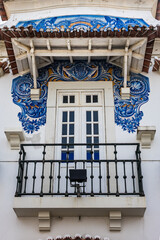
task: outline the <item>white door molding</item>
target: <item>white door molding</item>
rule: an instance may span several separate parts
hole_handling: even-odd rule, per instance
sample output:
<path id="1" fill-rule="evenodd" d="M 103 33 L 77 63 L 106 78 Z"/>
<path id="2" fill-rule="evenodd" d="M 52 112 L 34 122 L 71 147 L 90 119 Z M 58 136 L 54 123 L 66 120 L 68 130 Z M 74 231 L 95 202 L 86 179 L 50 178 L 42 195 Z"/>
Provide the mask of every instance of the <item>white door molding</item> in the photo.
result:
<path id="1" fill-rule="evenodd" d="M 115 142 L 115 129 L 114 108 L 113 87 L 112 82 L 107 81 L 109 82 L 49 82 L 48 89 L 47 111 L 47 112 L 45 137 L 46 143 L 54 143 L 55 139 L 56 120 L 57 104 L 57 91 L 60 90 L 95 90 L 93 89 L 99 90 L 103 90 L 104 92 L 104 100 L 105 120 L 105 135 L 106 137 L 105 142 L 108 143 Z"/>

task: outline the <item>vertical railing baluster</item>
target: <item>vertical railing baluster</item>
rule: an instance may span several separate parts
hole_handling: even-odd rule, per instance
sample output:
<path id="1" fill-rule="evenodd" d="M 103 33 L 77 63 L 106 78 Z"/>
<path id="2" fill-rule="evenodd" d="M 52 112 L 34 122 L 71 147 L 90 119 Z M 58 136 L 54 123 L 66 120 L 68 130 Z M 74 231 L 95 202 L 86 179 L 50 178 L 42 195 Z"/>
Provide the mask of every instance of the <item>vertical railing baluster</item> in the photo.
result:
<path id="1" fill-rule="evenodd" d="M 74 192 L 76 195 L 77 190 L 76 185 L 74 188 Z M 75 169 L 77 169 L 77 161 L 74 162 L 75 166 Z"/>
<path id="2" fill-rule="evenodd" d="M 61 162 L 59 159 L 58 164 L 58 177 L 57 175 L 58 181 L 58 185 L 57 194 L 61 193 L 60 192 L 60 185 L 61 175 L 60 171 L 61 173 Z"/>
<path id="3" fill-rule="evenodd" d="M 99 158 L 99 192 L 101 195 L 102 191 L 102 185 L 101 187 L 102 183 L 101 185 L 102 178 L 101 167 L 101 160 Z"/>
<path id="4" fill-rule="evenodd" d="M 83 183 L 83 194 L 85 194 L 85 183 Z M 85 160 L 83 160 L 83 169 L 85 169 Z"/>
<path id="5" fill-rule="evenodd" d="M 33 180 L 32 192 L 34 195 L 35 191 L 35 187 L 36 173 L 36 166 L 37 162 L 35 160 L 34 165 L 34 169 L 33 178 L 32 176 Z"/>
<path id="6" fill-rule="evenodd" d="M 46 145 L 44 145 L 44 148 L 42 153 L 43 155 L 43 157 L 42 162 L 43 160 L 42 165 L 42 169 L 41 182 L 41 188 L 40 197 L 43 197 L 43 191 L 44 177 L 45 179 L 44 172 L 45 161 L 46 149 Z"/>
<path id="7" fill-rule="evenodd" d="M 107 161 L 107 193 L 109 196 L 110 192 L 110 178 L 109 165 L 109 161 Z"/>
<path id="8" fill-rule="evenodd" d="M 118 169 L 117 162 L 118 164 L 117 159 L 117 151 L 116 144 L 114 144 L 114 148 L 115 162 L 115 170 L 116 176 L 115 174 L 116 184 L 116 196 L 119 196 L 119 192 L 118 179 L 119 178 L 118 173 Z"/>
<path id="9" fill-rule="evenodd" d="M 91 196 L 94 196 L 93 185 L 93 177 L 94 179 L 93 170 L 93 144 L 91 144 L 91 177 L 90 175 L 91 181 Z"/>
<path id="10" fill-rule="evenodd" d="M 22 150 L 22 146 L 21 146 L 19 154 L 19 160 L 18 162 L 19 164 L 17 178 L 16 192 L 15 195 L 16 197 L 21 196 L 22 187 L 23 181 L 23 173 L 22 158 L 22 154 L 23 154 Z M 23 164 L 24 166 L 24 163 Z"/>
<path id="11" fill-rule="evenodd" d="M 126 172 L 126 168 L 125 161 L 123 161 L 123 169 L 124 173 L 123 177 L 124 181 L 125 192 L 127 195 L 127 185 L 126 178 L 127 180 Z"/>
<path id="12" fill-rule="evenodd" d="M 143 178 L 141 168 L 141 155 L 140 146 L 139 144 L 137 145 L 136 154 L 137 166 L 138 180 L 139 190 L 139 194 L 140 196 L 144 196 L 145 194 L 144 195 L 143 184 Z"/>
<path id="13" fill-rule="evenodd" d="M 21 172 L 21 180 L 22 178 L 21 187 L 21 191 L 22 193 L 23 183 L 23 177 L 24 171 L 25 161 L 26 153 L 24 149 L 23 145 L 21 145 L 22 147 L 22 153 L 23 151 L 22 160 L 22 168 L 23 170 Z"/>
<path id="14" fill-rule="evenodd" d="M 66 189 L 65 196 L 68 197 L 68 180 L 69 178 L 68 171 L 69 157 L 69 144 L 67 144 L 67 148 L 66 157 Z"/>
<path id="15" fill-rule="evenodd" d="M 53 167 L 53 163 L 51 160 L 50 165 L 50 170 L 49 183 L 49 192 L 51 195 L 52 191 L 52 183 L 53 175 L 52 171 Z"/>
<path id="16" fill-rule="evenodd" d="M 131 162 L 132 174 L 133 188 L 133 193 L 134 195 L 136 191 L 135 190 L 135 179 L 134 168 L 134 164 L 133 166 L 134 162 L 132 160 Z"/>
<path id="17" fill-rule="evenodd" d="M 23 192 L 25 195 L 26 191 L 27 184 L 28 176 L 28 164 L 29 164 L 27 160 L 26 165 L 26 170 L 25 168 L 26 172 L 25 170 L 24 183 L 24 190 Z"/>

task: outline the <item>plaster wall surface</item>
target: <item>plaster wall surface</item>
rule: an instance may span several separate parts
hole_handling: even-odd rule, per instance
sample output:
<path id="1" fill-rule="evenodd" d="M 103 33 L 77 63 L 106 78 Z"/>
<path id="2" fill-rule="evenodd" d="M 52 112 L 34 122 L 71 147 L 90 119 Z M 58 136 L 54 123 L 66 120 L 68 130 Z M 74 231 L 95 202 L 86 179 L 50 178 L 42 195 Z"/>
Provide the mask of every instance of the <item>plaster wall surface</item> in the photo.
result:
<path id="1" fill-rule="evenodd" d="M 18 160 L 17 155 L 18 157 L 18 151 L 14 151 L 10 150 L 10 146 L 4 133 L 5 128 L 6 129 L 11 129 L 22 128 L 21 124 L 18 119 L 18 113 L 20 112 L 20 108 L 16 105 L 13 103 L 11 93 L 13 75 L 9 74 L 7 74 L 0 78 L 0 94 L 1 98 L 0 107 L 1 111 L 0 124 L 0 142 L 1 148 L 0 161 L 14 161 Z M 29 134 L 25 134 L 25 142 L 27 143 L 31 143 L 44 142 L 45 136 L 44 127 L 42 127 L 40 132 L 36 132 L 36 133 L 31 135 Z"/>
<path id="2" fill-rule="evenodd" d="M 150 88 L 149 101 L 142 106 L 141 109 L 143 112 L 144 116 L 143 116 L 141 121 L 140 122 L 140 126 L 156 126 L 156 132 L 154 140 L 151 144 L 151 149 L 143 149 L 141 155 L 142 153 L 142 161 L 159 161 L 160 159 L 160 150 L 158 146 L 159 146 L 160 138 L 160 114 L 158 104 L 160 100 L 160 96 L 159 91 L 157 86 L 159 86 L 159 73 L 157 72 L 152 72 L 152 71 L 148 74 L 142 74 L 149 77 Z M 116 141 L 119 142 L 140 142 L 136 140 L 137 136 L 136 135 L 137 133 L 128 134 L 127 132 L 123 131 L 122 131 L 120 127 L 116 126 Z"/>
<path id="3" fill-rule="evenodd" d="M 73 15 L 101 15 L 131 18 L 141 18 L 149 24 L 155 26 L 159 24 L 159 21 L 154 18 L 155 13 L 153 15 L 151 9 L 147 4 L 143 4 L 143 6 L 140 4 L 138 8 L 132 7 L 130 3 L 127 8 L 122 5 L 119 5 L 119 1 L 117 7 L 110 5 L 96 4 L 92 4 L 91 6 L 90 2 L 86 4 L 81 4 L 80 6 L 75 4 L 75 5 L 71 3 L 66 5 L 65 4 L 61 4 L 61 6 L 54 6 L 48 7 L 48 1 L 45 1 L 46 7 L 41 6 L 37 0 L 36 3 L 29 4 L 31 2 L 27 2 L 22 4 L 17 4 L 19 3 L 12 1 L 14 2 L 6 2 L 6 7 L 7 13 L 9 16 L 9 20 L 4 25 L 8 24 L 6 25 L 9 27 L 16 25 L 19 21 L 39 19 L 50 17 L 64 16 Z M 153 1 L 148 1 L 149 5 Z"/>
<path id="4" fill-rule="evenodd" d="M 90 6 L 106 8 L 124 9 L 142 10 L 141 9 L 143 5 L 143 10 L 150 10 L 154 17 L 156 13 L 157 1 L 158 0 L 149 1 L 151 0 L 139 1 L 129 1 L 125 0 L 121 1 L 121 3 L 117 0 L 113 1 L 109 0 L 108 1 L 98 0 L 91 0 L 93 1 L 87 0 L 88 1 L 75 0 L 63 1 L 65 0 L 52 1 L 48 0 L 44 2 L 45 1 L 41 1 L 33 0 L 35 1 L 30 1 L 22 0 L 24 1 L 16 0 L 14 1 L 6 1 L 5 3 L 5 7 L 7 11 L 9 17 L 11 13 L 20 12 L 24 12 L 24 9 L 28 11 L 38 10 L 43 9 L 48 9 L 48 5 L 50 8 L 54 8 L 71 7 L 69 6 L 76 7 L 81 7 L 86 6 L 90 7 Z M 21 2 L 21 4 L 17 3 Z"/>
<path id="5" fill-rule="evenodd" d="M 152 126 L 156 126 L 156 134 L 151 146 L 151 149 L 142 149 L 142 166 L 145 196 L 146 194 L 147 208 L 143 218 L 133 217 L 122 218 L 122 228 L 121 232 L 110 232 L 108 218 L 102 217 L 97 218 L 89 217 L 91 218 L 82 217 L 81 219 L 77 218 L 53 218 L 51 221 L 51 232 L 39 232 L 38 227 L 38 218 L 17 218 L 17 217 L 13 210 L 13 201 L 16 185 L 16 178 L 18 167 L 18 150 L 11 151 L 5 135 L 4 134 L 4 129 L 21 127 L 17 115 L 20 110 L 19 107 L 13 104 L 11 96 L 11 88 L 13 76 L 8 74 L 0 78 L 0 94 L 1 98 L 0 105 L 1 114 L 0 119 L 0 191 L 0 240 L 6 240 L 10 239 L 17 240 L 36 240 L 40 239 L 44 240 L 49 236 L 55 237 L 58 235 L 64 235 L 69 234 L 73 237 L 77 232 L 82 235 L 89 234 L 92 236 L 98 235 L 102 237 L 108 237 L 112 240 L 124 240 L 129 238 L 131 240 L 159 240 L 160 232 L 160 208 L 159 206 L 160 192 L 159 188 L 160 184 L 160 150 L 159 146 L 160 138 L 160 114 L 158 104 L 160 100 L 159 87 L 160 87 L 159 74 L 150 72 L 147 76 L 150 78 L 150 93 L 149 102 L 142 106 L 142 108 L 144 115 L 140 125 Z M 116 142 L 137 142 L 136 137 L 136 133 L 133 134 L 124 132 L 120 127 L 116 126 Z M 41 127 L 38 132 L 31 135 L 25 134 L 25 143 L 39 143 L 45 142 L 45 127 Z"/>

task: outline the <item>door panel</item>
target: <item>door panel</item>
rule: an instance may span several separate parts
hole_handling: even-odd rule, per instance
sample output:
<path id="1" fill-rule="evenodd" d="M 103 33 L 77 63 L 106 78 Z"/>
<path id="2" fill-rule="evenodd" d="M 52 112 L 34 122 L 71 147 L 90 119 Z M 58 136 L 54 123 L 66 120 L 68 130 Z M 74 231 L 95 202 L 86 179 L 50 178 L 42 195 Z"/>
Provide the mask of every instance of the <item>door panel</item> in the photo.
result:
<path id="1" fill-rule="evenodd" d="M 101 182 L 107 182 L 101 179 L 106 177 L 105 171 L 106 167 L 104 163 L 100 163 L 99 160 L 105 159 L 106 154 L 104 146 L 100 146 L 99 143 L 105 143 L 105 138 L 104 113 L 103 100 L 103 91 L 87 91 L 63 92 L 57 93 L 57 101 L 58 105 L 57 108 L 56 143 L 60 143 L 65 144 L 56 148 L 55 155 L 55 159 L 61 160 L 61 166 L 55 166 L 55 182 L 54 187 L 56 191 L 73 193 L 76 190 L 72 187 L 70 187 L 69 178 L 69 169 L 72 168 L 83 169 L 87 169 L 87 183 L 83 184 L 82 191 L 89 192 L 99 192 L 99 189 L 104 190 L 106 184 L 102 186 Z M 88 143 L 84 146 L 73 146 L 74 143 Z M 57 184 L 57 176 L 60 176 L 59 187 Z M 84 162 L 76 162 L 76 160 L 87 160 Z M 69 150 L 67 144 L 70 143 Z"/>

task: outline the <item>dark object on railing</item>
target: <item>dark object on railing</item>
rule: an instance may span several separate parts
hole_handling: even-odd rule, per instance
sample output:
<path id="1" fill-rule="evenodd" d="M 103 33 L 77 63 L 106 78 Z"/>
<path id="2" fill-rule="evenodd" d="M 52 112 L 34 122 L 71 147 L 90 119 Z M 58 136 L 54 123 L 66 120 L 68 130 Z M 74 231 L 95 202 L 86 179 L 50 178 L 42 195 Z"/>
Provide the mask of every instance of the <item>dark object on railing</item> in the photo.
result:
<path id="1" fill-rule="evenodd" d="M 87 180 L 87 173 L 86 169 L 71 169 L 69 170 L 70 176 L 70 182 L 80 182 L 78 183 L 86 182 Z"/>
<path id="2" fill-rule="evenodd" d="M 17 178 L 17 184 L 15 196 L 32 195 L 47 196 L 77 196 L 77 192 L 76 188 L 70 187 L 70 181 L 69 171 L 70 169 L 77 170 L 79 169 L 86 170 L 87 181 L 82 183 L 81 196 L 85 195 L 88 196 L 114 196 L 135 195 L 144 196 L 143 185 L 143 178 L 141 168 L 141 156 L 140 145 L 137 143 L 97 143 L 90 144 L 86 143 L 80 144 L 75 144 L 22 144 L 19 157 L 19 166 Z M 61 153 L 65 147 L 66 151 L 66 160 L 61 160 Z M 83 152 L 83 158 L 75 159 L 76 155 L 76 151 Z M 95 159 L 95 153 L 97 150 L 97 146 L 99 149 L 99 157 Z M 52 156 L 58 156 L 56 153 L 60 153 L 58 159 Z M 69 158 L 71 152 L 74 159 Z"/>
<path id="3" fill-rule="evenodd" d="M 84 185 L 82 186 L 78 183 L 83 183 L 87 181 L 87 173 L 86 169 L 70 169 L 69 171 L 70 177 L 71 187 L 75 187 L 76 189 L 77 197 L 81 197 L 81 190 L 80 192 L 81 187 L 84 187 Z M 74 183 L 74 184 L 72 183 L 73 181 Z"/>

